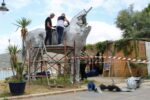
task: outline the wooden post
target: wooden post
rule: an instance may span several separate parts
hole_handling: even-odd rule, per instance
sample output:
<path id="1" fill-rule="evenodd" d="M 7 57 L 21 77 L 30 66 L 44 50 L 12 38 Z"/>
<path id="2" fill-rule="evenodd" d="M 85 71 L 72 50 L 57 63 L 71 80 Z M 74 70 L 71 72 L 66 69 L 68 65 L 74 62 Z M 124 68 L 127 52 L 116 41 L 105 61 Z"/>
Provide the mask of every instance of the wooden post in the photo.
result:
<path id="1" fill-rule="evenodd" d="M 133 74 L 131 68 L 129 61 L 127 61 L 127 65 L 131 76 L 133 76 Z"/>

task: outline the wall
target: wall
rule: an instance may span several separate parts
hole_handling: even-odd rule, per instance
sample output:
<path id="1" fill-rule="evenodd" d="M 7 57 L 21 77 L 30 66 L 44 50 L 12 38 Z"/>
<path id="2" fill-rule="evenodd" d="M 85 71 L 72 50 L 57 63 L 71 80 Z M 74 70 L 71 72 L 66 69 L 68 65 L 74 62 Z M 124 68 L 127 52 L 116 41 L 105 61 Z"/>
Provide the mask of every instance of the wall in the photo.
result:
<path id="1" fill-rule="evenodd" d="M 109 70 L 105 71 L 104 69 L 103 74 L 103 76 L 107 76 L 120 77 L 124 77 L 133 76 L 131 75 L 136 76 L 146 76 L 148 74 L 147 69 L 147 65 L 145 64 L 136 64 L 134 63 L 130 64 L 131 70 L 132 73 L 130 73 L 129 67 L 127 61 L 115 59 L 111 59 L 107 58 L 106 60 L 105 58 L 105 62 L 108 62 L 106 63 L 110 62 L 111 64 L 110 70 L 108 71 Z M 134 48 L 130 55 L 127 56 L 127 58 L 133 58 L 142 59 L 146 59 L 146 54 L 145 50 L 146 52 L 145 48 L 146 50 L 145 46 L 145 42 L 143 41 L 133 41 L 132 39 L 130 42 L 132 46 L 136 46 L 133 44 L 136 42 L 137 46 L 136 49 L 137 47 L 136 51 Z M 114 47 L 113 43 L 109 46 L 108 47 L 104 54 L 106 57 L 111 56 L 121 57 L 125 57 L 123 51 L 118 51 L 120 52 L 115 51 L 115 54 L 113 50 L 114 50 Z"/>

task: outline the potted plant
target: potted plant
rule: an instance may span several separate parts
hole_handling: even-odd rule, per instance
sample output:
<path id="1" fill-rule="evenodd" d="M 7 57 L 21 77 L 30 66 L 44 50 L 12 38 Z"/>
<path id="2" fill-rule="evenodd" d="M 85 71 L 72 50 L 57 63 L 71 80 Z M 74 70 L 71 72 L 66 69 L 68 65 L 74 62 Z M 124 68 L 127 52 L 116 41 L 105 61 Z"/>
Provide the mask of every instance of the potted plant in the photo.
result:
<path id="1" fill-rule="evenodd" d="M 9 84 L 10 91 L 12 95 L 19 95 L 24 93 L 26 82 L 24 80 L 23 75 L 25 60 L 23 63 L 18 61 L 18 56 L 17 54 L 21 51 L 17 46 L 13 45 L 9 45 L 8 48 L 9 53 L 10 57 L 10 62 L 13 75 L 9 80 L 8 82 Z"/>

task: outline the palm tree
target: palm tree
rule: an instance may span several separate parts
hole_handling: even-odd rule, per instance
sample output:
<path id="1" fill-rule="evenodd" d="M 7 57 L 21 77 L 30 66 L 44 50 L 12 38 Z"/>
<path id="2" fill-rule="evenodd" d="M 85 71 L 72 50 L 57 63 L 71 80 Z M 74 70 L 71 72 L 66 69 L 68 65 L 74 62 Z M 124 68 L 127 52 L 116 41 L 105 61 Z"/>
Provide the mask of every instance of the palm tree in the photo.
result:
<path id="1" fill-rule="evenodd" d="M 21 28 L 21 32 L 22 42 L 22 58 L 24 58 L 25 54 L 25 41 L 27 34 L 28 31 L 26 27 L 31 23 L 31 20 L 23 17 L 20 19 L 16 20 L 16 24 L 15 25 L 19 27 L 17 28 Z"/>

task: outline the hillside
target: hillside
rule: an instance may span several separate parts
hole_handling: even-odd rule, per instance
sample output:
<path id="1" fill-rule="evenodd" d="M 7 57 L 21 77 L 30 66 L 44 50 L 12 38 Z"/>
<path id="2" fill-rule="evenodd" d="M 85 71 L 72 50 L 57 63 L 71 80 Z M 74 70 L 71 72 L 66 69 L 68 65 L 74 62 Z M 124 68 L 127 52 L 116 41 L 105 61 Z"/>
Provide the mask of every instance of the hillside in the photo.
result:
<path id="1" fill-rule="evenodd" d="M 8 53 L 3 53 L 5 54 L 0 54 L 0 69 L 5 68 L 10 68 L 10 61 L 9 60 L 10 58 Z M 19 57 L 20 60 L 21 58 L 21 54 L 20 53 L 18 57 Z"/>
<path id="2" fill-rule="evenodd" d="M 0 70 L 2 68 L 6 68 L 10 67 L 10 65 L 9 58 L 10 60 L 8 53 L 4 53 L 6 54 L 0 54 Z"/>

